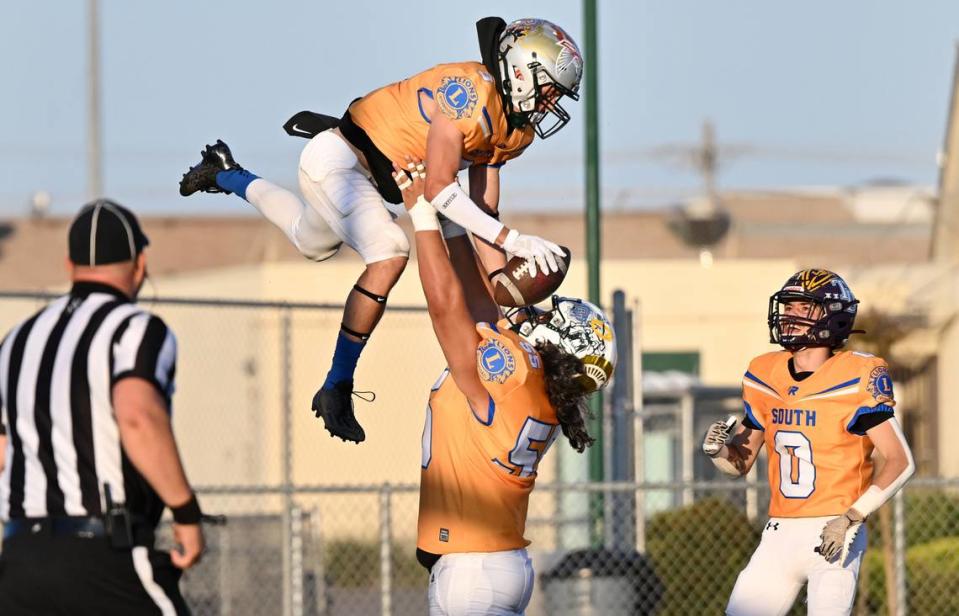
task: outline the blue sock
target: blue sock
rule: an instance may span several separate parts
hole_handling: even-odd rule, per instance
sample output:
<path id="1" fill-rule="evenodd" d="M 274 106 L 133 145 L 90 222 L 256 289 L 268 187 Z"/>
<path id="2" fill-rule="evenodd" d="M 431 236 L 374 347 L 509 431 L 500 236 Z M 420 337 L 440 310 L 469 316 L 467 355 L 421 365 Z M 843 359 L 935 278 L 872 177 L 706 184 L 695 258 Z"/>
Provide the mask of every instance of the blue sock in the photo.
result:
<path id="1" fill-rule="evenodd" d="M 236 170 L 219 171 L 216 176 L 216 183 L 222 189 L 235 193 L 242 198 L 246 200 L 246 190 L 249 184 L 260 177 L 242 169 Z"/>
<path id="2" fill-rule="evenodd" d="M 339 382 L 352 380 L 359 357 L 365 345 L 365 342 L 353 340 L 347 337 L 345 333 L 341 331 L 338 336 L 331 368 L 323 385 L 323 389 L 330 389 Z"/>

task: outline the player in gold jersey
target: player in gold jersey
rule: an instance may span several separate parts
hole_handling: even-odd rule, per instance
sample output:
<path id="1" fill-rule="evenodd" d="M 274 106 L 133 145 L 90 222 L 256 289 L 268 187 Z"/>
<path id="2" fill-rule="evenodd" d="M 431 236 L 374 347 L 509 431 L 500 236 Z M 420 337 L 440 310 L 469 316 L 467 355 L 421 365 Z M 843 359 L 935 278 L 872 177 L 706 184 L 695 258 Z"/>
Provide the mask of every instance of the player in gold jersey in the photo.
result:
<path id="1" fill-rule="evenodd" d="M 500 168 L 531 145 L 535 135 L 545 139 L 566 124 L 570 117 L 559 102 L 565 97 L 576 100 L 584 63 L 577 45 L 562 28 L 542 19 L 521 19 L 508 25 L 497 17 L 479 21 L 482 62 L 445 63 L 379 89 L 355 100 L 341 119 L 304 112 L 293 117 L 285 128 L 292 134 L 311 137 L 299 160 L 299 184 L 305 203 L 294 194 L 239 167 L 222 140 L 202 151 L 202 160 L 184 175 L 179 190 L 185 197 L 198 191 L 237 193 L 281 229 L 304 256 L 317 262 L 330 258 L 344 242 L 361 255 L 367 266 L 348 295 L 331 368 L 312 405 L 332 435 L 360 443 L 366 435 L 354 416 L 351 396 L 354 372 L 361 353 L 383 313 L 388 295 L 406 266 L 410 245 L 382 200 L 398 204 L 402 201 L 391 175 L 392 163 L 409 154 L 418 157 L 430 170 L 425 195 L 444 216 L 483 240 L 477 246 L 488 272 L 504 266 L 506 253 L 529 259 L 532 275 L 547 268 L 557 271 L 562 250 L 552 242 L 508 228 L 498 221 Z M 469 195 L 460 187 L 456 176 L 463 169 L 469 169 Z"/>
<path id="2" fill-rule="evenodd" d="M 892 410 L 895 404 L 892 382 L 885 361 L 872 355 L 841 350 L 853 329 L 858 303 L 845 281 L 834 273 L 816 268 L 798 272 L 771 298 L 768 317 L 771 339 L 786 350 L 758 356 L 751 362 L 743 380 L 744 420 L 732 436 L 733 421 L 713 423 L 702 447 L 721 471 L 734 476 L 745 475 L 754 463 L 763 442 L 767 446 L 770 495 L 769 517 L 759 546 L 739 576 L 726 608 L 731 616 L 773 616 L 787 613 L 803 584 L 807 584 L 808 614 L 816 616 L 850 614 L 855 596 L 856 582 L 866 544 L 864 520 L 899 490 L 915 470 L 911 452 Z M 875 449 L 885 461 L 878 472 L 874 472 L 871 456 Z"/>
<path id="3" fill-rule="evenodd" d="M 528 500 L 535 483 L 538 464 L 561 431 L 580 453 L 592 442 L 584 421 L 586 397 L 609 382 L 616 358 L 612 326 L 599 308 L 583 300 L 555 297 L 550 312 L 527 311 L 522 322 L 503 319 L 489 293 L 468 237 L 461 233 L 449 234 L 444 245 L 435 208 L 421 196 L 425 186 L 421 177 L 411 181 L 401 176 L 398 180 L 414 226 L 419 272 L 433 327 L 449 366 L 431 390 L 423 435 L 417 557 L 430 570 L 429 601 L 431 616 L 522 615 L 532 592 L 533 570 L 525 549 L 530 542 L 524 538 Z"/>

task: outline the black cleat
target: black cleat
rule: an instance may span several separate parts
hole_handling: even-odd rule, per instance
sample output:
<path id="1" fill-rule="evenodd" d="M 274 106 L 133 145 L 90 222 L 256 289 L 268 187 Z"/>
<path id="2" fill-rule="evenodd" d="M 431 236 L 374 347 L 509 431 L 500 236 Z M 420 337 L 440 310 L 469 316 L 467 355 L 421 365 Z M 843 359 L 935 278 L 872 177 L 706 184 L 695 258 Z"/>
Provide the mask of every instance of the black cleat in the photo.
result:
<path id="1" fill-rule="evenodd" d="M 321 388 L 315 395 L 311 404 L 317 418 L 321 417 L 324 421 L 326 430 L 330 432 L 331 437 L 335 436 L 347 441 L 359 443 L 365 440 L 365 432 L 355 418 L 352 398 L 353 394 L 369 402 L 376 398 L 374 393 L 370 400 L 357 394 L 373 392 L 353 392 L 353 380 L 338 383 L 332 388 Z"/>
<path id="2" fill-rule="evenodd" d="M 180 195 L 189 196 L 200 191 L 210 193 L 223 193 L 230 194 L 230 192 L 222 189 L 216 183 L 216 176 L 220 171 L 235 170 L 242 170 L 242 167 L 235 162 L 228 145 L 219 139 L 214 145 L 207 145 L 201 152 L 201 161 L 196 165 L 190 168 L 183 176 L 180 182 Z"/>

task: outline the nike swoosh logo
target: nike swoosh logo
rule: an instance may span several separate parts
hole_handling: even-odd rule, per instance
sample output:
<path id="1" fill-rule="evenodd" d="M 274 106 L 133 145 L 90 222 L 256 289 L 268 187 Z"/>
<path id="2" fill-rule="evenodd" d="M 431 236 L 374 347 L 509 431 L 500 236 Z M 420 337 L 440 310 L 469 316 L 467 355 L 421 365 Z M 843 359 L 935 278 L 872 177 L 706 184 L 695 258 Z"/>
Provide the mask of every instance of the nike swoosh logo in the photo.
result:
<path id="1" fill-rule="evenodd" d="M 308 135 L 313 134 L 309 131 L 300 129 L 297 124 L 293 124 L 291 127 L 292 132 L 293 131 L 301 134 Z"/>

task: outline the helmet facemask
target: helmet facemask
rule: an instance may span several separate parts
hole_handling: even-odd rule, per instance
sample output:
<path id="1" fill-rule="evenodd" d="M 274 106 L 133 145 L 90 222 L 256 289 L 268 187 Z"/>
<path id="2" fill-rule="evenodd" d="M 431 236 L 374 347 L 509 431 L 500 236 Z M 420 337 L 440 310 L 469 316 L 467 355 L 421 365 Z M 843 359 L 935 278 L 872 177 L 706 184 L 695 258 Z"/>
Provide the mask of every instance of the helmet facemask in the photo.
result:
<path id="1" fill-rule="evenodd" d="M 533 98 L 533 111 L 529 113 L 529 120 L 540 139 L 544 139 L 558 133 L 560 129 L 569 124 L 570 114 L 558 102 L 565 96 L 575 101 L 579 101 L 579 94 L 567 88 L 551 77 L 548 71 L 541 66 L 533 69 L 533 73 L 536 84 L 536 93 Z M 543 128 L 542 123 L 548 116 L 553 116 L 554 120 L 547 128 Z"/>
<path id="2" fill-rule="evenodd" d="M 555 134 L 570 121 L 571 116 L 559 102 L 564 96 L 576 101 L 580 100 L 578 93 L 565 87 L 554 79 L 545 68 L 537 63 L 533 63 L 529 66 L 533 76 L 534 84 L 533 95 L 519 103 L 520 111 L 512 113 L 524 116 L 525 122 L 533 126 L 538 137 L 544 139 Z M 542 123 L 549 115 L 555 119 L 544 129 Z"/>
<path id="3" fill-rule="evenodd" d="M 811 293 L 791 290 L 776 292 L 770 299 L 768 314 L 768 324 L 770 332 L 770 341 L 792 351 L 807 347 L 822 346 L 835 348 L 843 346 L 851 333 L 857 310 L 858 299 L 847 300 L 836 298 L 824 299 Z M 789 309 L 790 304 L 806 303 L 806 310 L 799 312 Z"/>

